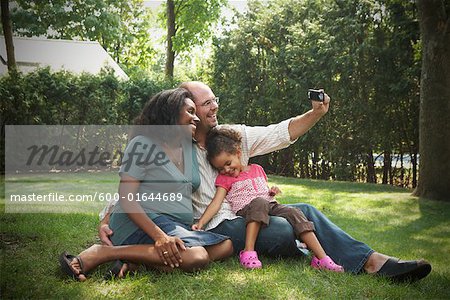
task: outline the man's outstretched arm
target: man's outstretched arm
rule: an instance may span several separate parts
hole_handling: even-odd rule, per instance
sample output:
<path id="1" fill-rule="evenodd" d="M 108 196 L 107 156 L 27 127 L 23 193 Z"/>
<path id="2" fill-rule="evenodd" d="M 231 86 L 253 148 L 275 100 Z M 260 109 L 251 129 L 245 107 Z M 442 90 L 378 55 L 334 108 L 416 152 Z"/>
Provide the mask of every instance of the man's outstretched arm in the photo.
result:
<path id="1" fill-rule="evenodd" d="M 291 141 L 293 141 L 297 139 L 311 129 L 321 118 L 323 116 L 327 113 L 329 108 L 330 98 L 326 93 L 325 97 L 323 102 L 316 101 L 312 101 L 312 109 L 305 113 L 301 115 L 295 117 L 291 119 L 288 129 Z"/>

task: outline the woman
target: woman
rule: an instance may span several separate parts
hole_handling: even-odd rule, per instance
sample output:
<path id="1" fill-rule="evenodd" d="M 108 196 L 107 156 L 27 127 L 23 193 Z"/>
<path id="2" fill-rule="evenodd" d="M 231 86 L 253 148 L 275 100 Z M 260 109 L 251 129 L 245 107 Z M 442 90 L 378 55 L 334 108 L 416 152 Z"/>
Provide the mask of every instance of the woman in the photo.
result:
<path id="1" fill-rule="evenodd" d="M 181 126 L 152 127 L 144 126 L 137 126 L 125 151 L 120 171 L 119 202 L 111 216 L 109 221 L 114 233 L 112 240 L 115 246 L 95 245 L 76 256 L 69 255 L 65 251 L 60 257 L 60 264 L 66 274 L 83 282 L 86 278 L 85 273 L 101 264 L 109 261 L 120 260 L 143 264 L 147 266 L 167 271 L 177 267 L 187 272 L 203 268 L 211 261 L 223 259 L 232 254 L 232 244 L 228 237 L 214 233 L 190 231 L 190 226 L 193 220 L 191 194 L 200 184 L 195 149 L 192 145 L 192 138 L 199 120 L 195 114 L 195 105 L 189 92 L 181 88 L 158 93 L 147 102 L 142 112 L 135 121 L 135 125 L 185 125 Z M 189 140 L 183 139 L 189 129 Z"/>

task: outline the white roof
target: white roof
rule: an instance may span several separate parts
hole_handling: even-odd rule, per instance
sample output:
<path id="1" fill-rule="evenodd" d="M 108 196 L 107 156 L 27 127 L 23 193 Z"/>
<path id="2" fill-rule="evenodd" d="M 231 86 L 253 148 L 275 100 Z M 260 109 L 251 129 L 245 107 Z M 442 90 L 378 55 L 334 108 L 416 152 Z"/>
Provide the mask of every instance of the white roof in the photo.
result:
<path id="1" fill-rule="evenodd" d="M 98 74 L 103 67 L 108 66 L 114 70 L 116 76 L 121 79 L 127 80 L 128 76 L 103 48 L 97 41 L 83 41 L 63 40 L 39 38 L 14 37 L 13 40 L 16 63 L 19 70 L 24 73 L 29 72 L 39 67 L 45 67 L 49 66 L 52 71 L 65 70 L 76 73 L 80 73 L 85 72 L 93 74 Z M 6 74 L 7 70 L 5 63 L 7 59 L 4 36 L 0 36 L 0 76 Z"/>

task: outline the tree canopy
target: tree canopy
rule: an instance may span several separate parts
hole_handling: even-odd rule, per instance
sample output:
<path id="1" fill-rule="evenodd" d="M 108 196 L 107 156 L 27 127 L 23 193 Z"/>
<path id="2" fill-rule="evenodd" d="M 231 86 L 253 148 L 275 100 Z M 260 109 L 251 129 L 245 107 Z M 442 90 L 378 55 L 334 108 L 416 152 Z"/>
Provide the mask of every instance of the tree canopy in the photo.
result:
<path id="1" fill-rule="evenodd" d="M 222 123 L 244 123 L 250 125 L 260 125 L 276 122 L 303 113 L 312 107 L 306 96 L 307 88 L 324 88 L 332 99 L 330 112 L 294 146 L 256 159 L 270 172 L 284 175 L 315 178 L 362 181 L 416 187 L 421 159 L 419 195 L 424 195 L 436 176 L 447 182 L 448 167 L 434 157 L 447 152 L 450 130 L 446 130 L 448 115 L 448 77 L 444 67 L 448 65 L 448 23 L 449 7 L 443 0 L 421 1 L 383 0 L 360 1 L 307 0 L 273 0 L 269 1 L 248 1 L 248 12 L 238 15 L 220 36 L 213 36 L 213 57 L 197 71 L 197 77 L 209 80 L 216 94 L 222 98 L 220 115 Z M 11 13 L 15 34 L 30 36 L 43 35 L 57 38 L 98 40 L 115 59 L 130 70 L 142 70 L 163 63 L 163 53 L 157 53 L 149 35 L 150 14 L 142 7 L 142 0 L 99 1 L 61 0 L 29 1 L 17 0 L 18 6 Z M 202 44 L 212 36 L 212 27 L 218 20 L 226 0 L 167 0 L 163 11 L 158 18 L 167 30 L 165 75 L 172 80 L 166 84 L 172 86 L 173 69 L 176 55 L 190 52 L 193 46 Z M 131 99 L 124 107 L 128 120 L 139 107 Z M 129 89 L 135 93 L 146 84 L 133 87 Z M 421 13 L 422 39 L 419 27 L 419 13 Z M 419 106 L 421 136 L 419 141 Z M 436 175 L 429 170 L 440 170 Z"/>
<path id="2" fill-rule="evenodd" d="M 88 1 L 76 0 L 49 0 L 37 1 L 17 0 L 17 7 L 12 9 L 12 20 L 15 34 L 23 36 L 44 36 L 50 38 L 77 40 L 87 40 L 98 41 L 109 54 L 118 62 L 128 67 L 138 64 L 142 67 L 147 67 L 156 52 L 148 37 L 149 23 L 149 13 L 143 6 L 143 0 L 92 0 Z"/>
<path id="3" fill-rule="evenodd" d="M 239 122 L 255 125 L 275 122 L 302 113 L 312 106 L 306 98 L 307 88 L 324 88 L 332 99 L 330 113 L 293 147 L 261 158 L 271 171 L 287 175 L 328 179 L 376 181 L 375 154 L 384 159 L 379 177 L 383 183 L 416 184 L 418 141 L 417 127 L 419 100 L 420 54 L 417 8 L 411 1 L 317 1 L 283 0 L 263 2 L 249 1 L 249 11 L 237 18 L 236 25 L 221 37 L 215 39 L 215 52 L 212 64 L 214 70 L 211 77 L 215 90 L 225 99 L 221 104 L 222 122 Z M 399 167 L 406 155 L 412 161 L 410 169 Z"/>
<path id="4" fill-rule="evenodd" d="M 220 15 L 221 9 L 227 2 L 227 0 L 166 0 L 165 8 L 160 15 L 161 25 L 167 28 L 166 45 L 166 60 L 165 73 L 168 78 L 173 78 L 174 68 L 174 63 L 177 53 L 183 52 L 196 45 L 201 45 L 206 40 L 211 37 L 211 27 L 218 22 Z"/>

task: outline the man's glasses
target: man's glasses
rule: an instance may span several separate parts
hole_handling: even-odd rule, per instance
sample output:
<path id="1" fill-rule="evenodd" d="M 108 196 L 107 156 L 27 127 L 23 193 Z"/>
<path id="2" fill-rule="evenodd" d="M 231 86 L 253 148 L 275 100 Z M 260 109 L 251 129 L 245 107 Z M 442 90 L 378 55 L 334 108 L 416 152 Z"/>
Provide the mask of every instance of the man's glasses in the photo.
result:
<path id="1" fill-rule="evenodd" d="M 212 104 L 215 103 L 218 105 L 219 105 L 219 97 L 217 97 L 210 99 L 205 101 L 205 102 L 200 105 L 200 106 L 205 107 L 211 107 Z"/>

